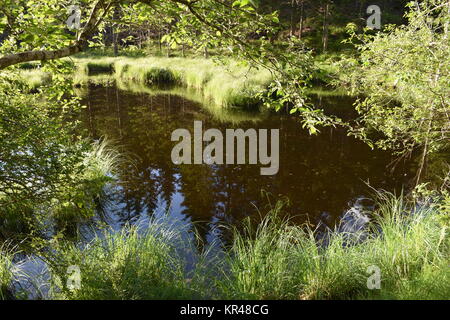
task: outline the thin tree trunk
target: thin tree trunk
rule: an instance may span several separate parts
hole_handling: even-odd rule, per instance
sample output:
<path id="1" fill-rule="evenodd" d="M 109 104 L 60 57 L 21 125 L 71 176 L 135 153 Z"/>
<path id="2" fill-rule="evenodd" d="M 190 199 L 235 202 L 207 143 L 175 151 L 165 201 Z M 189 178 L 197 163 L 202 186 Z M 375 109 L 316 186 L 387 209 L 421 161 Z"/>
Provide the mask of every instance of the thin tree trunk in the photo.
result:
<path id="1" fill-rule="evenodd" d="M 301 5 L 300 19 L 299 34 L 299 39 L 301 40 L 303 35 L 303 31 L 304 17 L 304 0 L 302 0 Z"/>
<path id="2" fill-rule="evenodd" d="M 118 36 L 119 38 L 118 26 L 117 22 L 114 23 L 116 24 L 113 27 L 113 44 L 114 56 L 117 56 L 118 54 Z M 120 16 L 119 8 L 117 6 L 114 11 L 113 18 L 116 21 L 117 21 L 119 20 Z"/>
<path id="3" fill-rule="evenodd" d="M 322 41 L 323 45 L 323 52 L 326 52 L 328 48 L 329 27 L 329 17 L 330 3 L 327 1 L 326 0 L 324 16 L 323 31 L 323 37 Z"/>
<path id="4" fill-rule="evenodd" d="M 296 0 L 292 0 L 291 3 L 290 21 L 290 36 L 292 37 L 294 34 L 294 1 Z"/>
<path id="5" fill-rule="evenodd" d="M 162 39 L 161 35 L 161 31 L 159 31 L 158 34 L 158 39 L 159 51 L 161 55 L 162 53 L 162 43 L 161 39 Z"/>
<path id="6" fill-rule="evenodd" d="M 114 56 L 117 56 L 118 54 L 118 33 L 116 32 L 114 32 L 113 39 L 114 39 L 113 46 Z"/>

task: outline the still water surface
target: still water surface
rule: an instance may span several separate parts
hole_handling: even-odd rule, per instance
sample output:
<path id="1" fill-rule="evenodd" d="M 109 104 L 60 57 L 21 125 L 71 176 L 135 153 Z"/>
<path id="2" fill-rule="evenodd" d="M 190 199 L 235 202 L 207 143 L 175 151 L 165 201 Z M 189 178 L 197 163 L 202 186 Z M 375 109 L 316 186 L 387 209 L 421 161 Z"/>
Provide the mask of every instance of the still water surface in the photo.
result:
<path id="1" fill-rule="evenodd" d="M 345 131 L 340 129 L 322 129 L 320 135 L 312 136 L 302 129 L 298 119 L 284 114 L 267 112 L 259 113 L 244 113 L 233 110 L 222 112 L 195 97 L 194 93 L 180 90 L 133 92 L 111 87 L 92 86 L 84 95 L 83 102 L 87 107 L 82 115 L 82 124 L 93 139 L 107 138 L 119 152 L 128 159 L 121 167 L 118 176 L 120 183 L 110 213 L 117 228 L 128 222 L 133 222 L 167 211 L 173 218 L 189 224 L 195 223 L 201 236 L 206 242 L 210 241 L 214 227 L 223 223 L 236 224 L 245 217 L 258 215 L 277 199 L 289 199 L 290 204 L 286 211 L 300 223 L 307 220 L 314 224 L 321 222 L 331 226 L 360 199 L 374 194 L 372 188 L 398 192 L 410 183 L 414 175 L 414 165 L 400 162 L 395 168 L 390 165 L 394 159 L 388 152 L 370 150 L 368 146 L 352 137 L 348 137 Z M 171 132 L 178 128 L 185 128 L 193 132 L 193 120 L 203 120 L 203 129 L 218 128 L 224 135 L 226 129 L 280 129 L 280 165 L 278 174 L 273 176 L 260 176 L 260 165 L 174 165 L 171 160 L 171 151 L 176 142 L 171 142 Z M 330 96 L 326 97 L 315 97 L 315 103 L 322 105 L 327 111 L 348 119 L 354 116 L 352 109 L 353 98 Z"/>
<path id="2" fill-rule="evenodd" d="M 312 136 L 302 129 L 298 120 L 285 114 L 268 112 L 246 113 L 215 108 L 195 92 L 179 88 L 167 90 L 157 90 L 146 88 L 130 88 L 122 91 L 116 87 L 91 86 L 88 90 L 81 91 L 82 101 L 87 107 L 81 115 L 81 122 L 85 132 L 94 140 L 106 138 L 125 160 L 121 163 L 117 177 L 120 185 L 110 190 L 112 200 L 107 209 L 106 221 L 113 231 L 120 230 L 126 223 L 137 224 L 145 229 L 150 218 L 161 218 L 179 233 L 185 243 L 194 242 L 200 251 L 208 246 L 210 254 L 220 256 L 222 244 L 231 240 L 230 228 L 220 228 L 221 225 L 238 225 L 246 217 L 254 217 L 256 222 L 277 200 L 289 200 L 289 206 L 284 211 L 297 223 L 308 222 L 319 227 L 319 233 L 326 226 L 332 227 L 339 222 L 339 230 L 347 232 L 356 231 L 368 221 L 363 210 L 372 205 L 368 200 L 376 189 L 398 192 L 408 187 L 414 178 L 416 166 L 412 163 L 399 163 L 394 168 L 391 164 L 395 158 L 386 152 L 374 151 L 362 142 L 350 137 L 341 129 L 323 129 L 319 135 Z M 273 176 L 260 176 L 260 165 L 174 165 L 171 160 L 171 151 L 176 142 L 171 142 L 171 135 L 174 129 L 185 128 L 193 132 L 194 120 L 203 120 L 203 129 L 218 128 L 224 135 L 226 129 L 280 129 L 280 162 L 278 174 Z M 44 261 L 38 255 L 17 256 L 16 270 L 23 270 L 28 276 L 19 278 L 14 285 L 15 290 L 25 290 L 30 300 L 48 296 L 49 271 Z M 329 96 L 316 96 L 313 101 L 330 113 L 348 120 L 355 116 L 352 106 L 354 99 L 349 97 Z M 80 245 L 103 232 L 90 223 L 79 225 Z M 189 268 L 195 264 L 197 250 L 185 252 Z M 201 241 L 193 241 L 193 224 Z"/>

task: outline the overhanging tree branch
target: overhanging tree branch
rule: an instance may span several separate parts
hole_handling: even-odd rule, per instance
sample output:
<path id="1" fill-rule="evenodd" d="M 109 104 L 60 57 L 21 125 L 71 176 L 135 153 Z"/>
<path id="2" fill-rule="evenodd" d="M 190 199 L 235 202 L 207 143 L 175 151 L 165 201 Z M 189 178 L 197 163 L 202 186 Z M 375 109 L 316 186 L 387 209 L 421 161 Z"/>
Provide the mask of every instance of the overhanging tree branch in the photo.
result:
<path id="1" fill-rule="evenodd" d="M 116 1 L 112 1 L 98 0 L 92 9 L 88 20 L 74 44 L 66 47 L 54 50 L 32 50 L 8 55 L 0 57 L 0 70 L 15 64 L 33 61 L 41 61 L 57 59 L 73 55 L 82 51 L 87 42 L 87 39 L 97 30 L 99 22 L 107 13 L 115 2 Z"/>

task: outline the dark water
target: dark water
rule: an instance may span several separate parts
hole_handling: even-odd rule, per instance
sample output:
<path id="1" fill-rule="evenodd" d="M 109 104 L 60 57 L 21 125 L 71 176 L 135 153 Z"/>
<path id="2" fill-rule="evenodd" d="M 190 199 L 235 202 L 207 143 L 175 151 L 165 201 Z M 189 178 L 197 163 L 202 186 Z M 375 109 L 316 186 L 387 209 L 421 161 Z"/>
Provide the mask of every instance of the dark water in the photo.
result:
<path id="1" fill-rule="evenodd" d="M 347 135 L 342 129 L 323 129 L 318 136 L 310 136 L 294 117 L 267 112 L 258 114 L 244 114 L 231 111 L 224 113 L 188 99 L 179 92 L 164 91 L 157 93 L 135 93 L 120 90 L 114 87 L 91 87 L 84 97 L 83 102 L 87 107 L 82 117 L 83 124 L 93 138 L 107 137 L 114 146 L 131 161 L 123 164 L 119 172 L 120 186 L 115 205 L 111 210 L 119 225 L 129 221 L 135 221 L 158 212 L 170 211 L 171 215 L 188 223 L 195 222 L 203 238 L 208 239 L 214 226 L 222 222 L 235 223 L 247 216 L 257 216 L 268 207 L 269 202 L 273 203 L 278 199 L 289 199 L 290 205 L 286 210 L 300 222 L 309 219 L 313 224 L 322 221 L 331 225 L 351 207 L 356 200 L 374 194 L 367 184 L 374 188 L 397 192 L 410 183 L 415 171 L 410 164 L 400 163 L 394 169 L 390 164 L 394 159 L 388 152 L 372 151 L 367 145 Z M 176 142 L 171 142 L 171 132 L 178 128 L 186 128 L 192 132 L 194 120 L 202 120 L 204 129 L 217 128 L 224 132 L 230 128 L 280 129 L 280 165 L 278 174 L 274 176 L 260 176 L 260 165 L 174 165 L 171 160 L 171 151 Z M 324 97 L 314 99 L 329 111 L 346 118 L 352 118 L 352 99 L 348 97 Z"/>

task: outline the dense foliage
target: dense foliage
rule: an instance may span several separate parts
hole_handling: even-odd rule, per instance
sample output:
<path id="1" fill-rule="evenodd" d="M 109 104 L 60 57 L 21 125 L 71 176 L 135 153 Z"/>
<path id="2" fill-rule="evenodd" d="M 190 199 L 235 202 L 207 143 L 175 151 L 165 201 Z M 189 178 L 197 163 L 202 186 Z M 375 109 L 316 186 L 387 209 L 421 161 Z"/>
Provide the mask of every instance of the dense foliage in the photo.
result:
<path id="1" fill-rule="evenodd" d="M 13 238 L 22 233 L 31 234 L 41 230 L 40 226 L 51 217 L 68 219 L 78 217 L 89 217 L 93 215 L 95 206 L 92 202 L 101 192 L 101 188 L 109 179 L 103 169 L 97 165 L 99 159 L 90 144 L 73 136 L 74 125 L 63 121 L 60 117 L 63 109 L 74 110 L 78 105 L 76 100 L 53 100 L 49 98 L 53 90 L 30 94 L 27 86 L 14 75 L 4 73 L 0 80 L 0 139 L 1 143 L 0 156 L 0 237 L 5 238 Z"/>
<path id="2" fill-rule="evenodd" d="M 344 69 L 342 77 L 351 84 L 353 92 L 366 94 L 367 98 L 360 101 L 358 108 L 362 116 L 364 128 L 369 129 L 374 128 L 384 133 L 385 137 L 377 142 L 380 147 L 394 149 L 401 152 L 408 152 L 417 147 L 425 147 L 425 153 L 433 152 L 445 147 L 450 129 L 449 101 L 450 93 L 450 33 L 450 4 L 445 1 L 432 1 L 422 1 L 417 7 L 415 3 L 409 4 L 410 10 L 407 15 L 408 25 L 396 27 L 390 26 L 384 32 L 366 36 L 362 38 L 363 43 L 357 46 L 361 55 L 356 59 L 343 62 Z M 348 74 L 350 78 L 343 76 Z M 351 70 L 350 74 L 345 72 Z"/>

